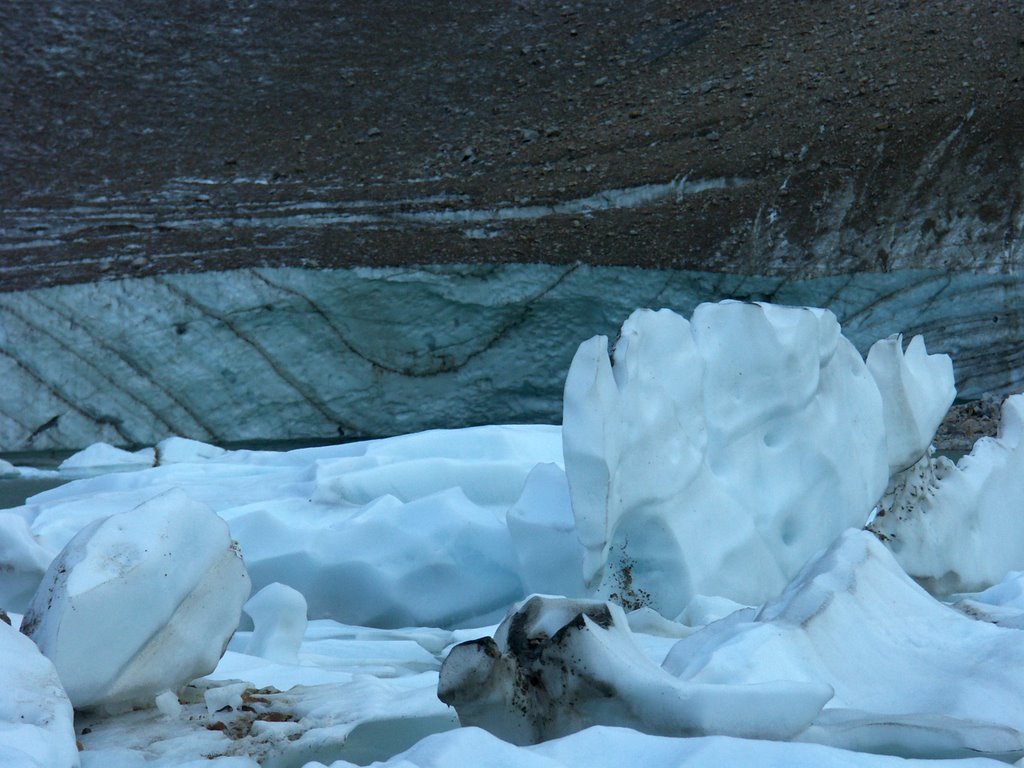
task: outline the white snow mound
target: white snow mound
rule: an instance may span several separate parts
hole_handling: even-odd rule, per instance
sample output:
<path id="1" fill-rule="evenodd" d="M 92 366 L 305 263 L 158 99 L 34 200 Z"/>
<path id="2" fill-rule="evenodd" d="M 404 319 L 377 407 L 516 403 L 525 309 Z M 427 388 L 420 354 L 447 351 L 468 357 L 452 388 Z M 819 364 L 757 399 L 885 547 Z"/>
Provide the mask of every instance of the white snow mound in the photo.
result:
<path id="1" fill-rule="evenodd" d="M 254 625 L 253 634 L 246 649 L 246 653 L 284 664 L 298 664 L 298 652 L 307 627 L 307 602 L 301 593 L 286 585 L 276 582 L 266 586 L 257 593 L 244 605 L 243 610 L 252 618 Z"/>
<path id="2" fill-rule="evenodd" d="M 32 642 L 5 622 L 0 621 L 0 744 L 0 764 L 8 768 L 76 768 L 79 764 L 79 756 L 75 741 L 72 707 L 51 662 L 43 656 Z"/>
<path id="3" fill-rule="evenodd" d="M 157 693 L 175 688 L 214 669 L 240 617 L 241 608 L 250 593 L 250 582 L 240 555 L 229 534 L 227 526 L 211 509 L 176 490 L 159 495 L 128 512 L 97 520 L 80 531 L 51 563 L 23 619 L 22 629 L 53 662 L 73 705 L 77 708 L 140 702 L 151 704 Z"/>

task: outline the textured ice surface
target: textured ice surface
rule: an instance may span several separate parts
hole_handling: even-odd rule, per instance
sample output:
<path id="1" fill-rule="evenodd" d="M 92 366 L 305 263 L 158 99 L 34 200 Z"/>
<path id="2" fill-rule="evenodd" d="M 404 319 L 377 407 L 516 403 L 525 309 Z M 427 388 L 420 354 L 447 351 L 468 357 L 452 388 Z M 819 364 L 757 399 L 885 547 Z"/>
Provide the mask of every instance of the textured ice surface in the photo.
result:
<path id="1" fill-rule="evenodd" d="M 936 593 L 980 590 L 999 582 L 1008 571 L 1024 569 L 1024 540 L 1021 510 L 1024 497 L 1024 395 L 1012 395 L 1003 404 L 1001 421 L 996 438 L 984 437 L 955 465 L 945 457 L 926 457 L 897 478 L 883 502 L 883 513 L 871 525 L 886 543 L 906 571 Z"/>
<path id="2" fill-rule="evenodd" d="M 431 629 L 381 630 L 345 626 L 326 620 L 310 621 L 295 663 L 282 663 L 230 650 L 212 674 L 180 690 L 180 712 L 173 716 L 151 709 L 102 717 L 90 712 L 79 716 L 86 768 L 176 768 L 207 756 L 217 766 L 234 766 L 229 760 L 249 759 L 265 766 L 303 766 L 309 759 L 333 760 L 343 758 L 362 764 L 389 757 L 428 734 L 458 727 L 454 713 L 436 698 L 438 655 L 452 640 L 452 632 Z M 232 642 L 232 647 L 247 647 L 251 634 L 243 631 Z"/>
<path id="3" fill-rule="evenodd" d="M 236 632 L 212 674 L 187 686 L 150 688 L 141 711 L 77 713 L 85 768 L 142 768 L 300 766 L 308 760 L 365 764 L 419 744 L 389 765 L 729 765 L 919 765 L 830 747 L 942 758 L 978 754 L 1016 760 L 1022 753 L 1019 632 L 1024 612 L 1015 578 L 945 608 L 915 586 L 867 534 L 847 534 L 762 609 L 688 587 L 680 624 L 643 607 L 627 613 L 602 602 L 546 601 L 534 617 L 491 627 L 527 589 L 582 594 L 585 546 L 577 540 L 559 427 L 487 427 L 288 452 L 229 451 L 172 437 L 156 446 L 156 467 L 89 478 L 43 493 L 5 515 L 0 550 L 23 563 L 19 571 L 0 571 L 0 594 L 14 594 L 81 530 L 175 488 L 216 511 L 240 542 L 258 588 L 281 583 L 251 602 L 255 630 Z M 696 327 L 711 305 L 689 322 L 647 312 L 627 324 L 614 367 L 608 366 L 606 344 L 589 342 L 593 376 L 587 395 L 621 403 L 575 435 L 586 474 L 613 482 L 586 488 L 652 512 L 669 509 L 677 483 L 689 491 L 675 500 L 706 510 L 697 563 L 723 571 L 705 581 L 762 582 L 774 561 L 736 547 L 754 530 L 767 532 L 770 552 L 788 539 L 807 546 L 822 518 L 835 525 L 833 498 L 869 498 L 873 483 L 922 449 L 947 390 L 946 366 L 913 340 L 904 354 L 897 339 L 878 345 L 868 367 L 843 340 L 827 312 L 751 306 Z M 1009 509 L 1020 494 L 1010 458 L 1017 444 L 1011 417 L 998 440 L 983 444 L 961 468 L 983 488 L 1002 471 L 1003 512 L 995 516 L 950 514 L 947 527 L 897 532 L 924 536 L 921 559 L 942 579 L 956 536 L 978 536 L 977 564 L 999 582 L 1006 563 L 982 561 L 991 536 L 1020 540 Z M 680 533 L 657 513 L 618 526 L 610 541 L 636 546 L 635 532 L 653 531 L 637 562 L 617 554 L 618 580 L 603 584 L 629 607 L 646 602 L 644 578 L 672 579 L 670 551 L 649 548 Z M 467 715 L 533 740 L 607 721 L 633 728 L 592 727 L 536 747 L 516 748 L 474 728 L 456 729 L 455 711 L 437 699 L 439 671 L 446 657 L 477 696 Z M 647 736 L 640 729 L 679 734 L 713 732 L 790 738 L 822 744 Z M 123 602 L 122 629 L 155 612 L 151 592 Z M 693 346 L 681 362 L 671 329 L 688 327 Z M 852 406 L 874 391 L 875 415 L 867 419 Z M 600 516 L 588 521 L 591 545 L 604 522 Z M 798 510 L 782 524 L 770 518 L 782 509 Z M 508 718 L 509 697 L 524 709 Z M 923 546 L 936 531 L 943 546 Z M 210 631 L 201 616 L 187 626 Z M 794 562 L 807 555 L 781 548 Z"/>
<path id="4" fill-rule="evenodd" d="M 161 494 L 131 511 L 96 520 L 75 536 L 50 565 L 23 620 L 22 629 L 53 662 L 75 708 L 145 701 L 150 704 L 157 693 L 179 686 L 213 669 L 237 626 L 243 602 L 249 597 L 250 581 L 224 522 L 205 506 L 179 491 Z"/>
<path id="5" fill-rule="evenodd" d="M 563 428 L 565 462 L 579 538 L 585 547 L 584 576 L 597 595 L 628 604 L 650 604 L 666 615 L 679 614 L 694 595 L 718 595 L 753 605 L 777 594 L 811 554 L 828 545 L 843 528 L 864 524 L 890 477 L 883 397 L 862 359 L 829 311 L 732 302 L 699 305 L 690 321 L 670 311 L 638 310 L 624 323 L 610 362 L 604 336 L 581 344 L 566 380 Z M 915 344 L 906 359 L 897 345 L 890 345 L 875 365 L 886 377 L 888 399 L 915 402 L 919 390 L 934 386 L 910 374 L 926 373 L 933 361 Z M 905 439 L 925 451 L 931 435 Z M 894 404 L 900 430 L 909 417 Z"/>
<path id="6" fill-rule="evenodd" d="M 970 619 L 935 600 L 904 573 L 888 550 L 869 532 L 853 530 L 843 534 L 825 553 L 812 560 L 777 599 L 764 605 L 755 616 L 741 611 L 680 641 L 665 659 L 664 668 L 690 682 L 739 684 L 786 680 L 828 683 L 836 693 L 808 739 L 871 751 L 880 750 L 941 757 L 976 752 L 1024 754 L 1024 705 L 1018 693 L 1024 683 L 1024 632 Z"/>
<path id="7" fill-rule="evenodd" d="M 228 522 L 233 538 L 239 542 L 256 590 L 277 581 L 304 593 L 310 618 L 334 618 L 347 623 L 396 627 L 412 625 L 442 626 L 487 624 L 500 620 L 509 604 L 524 597 L 520 562 L 504 517 L 521 496 L 527 477 L 538 464 L 554 464 L 533 483 L 534 494 L 552 492 L 545 509 L 530 511 L 531 520 L 563 520 L 572 516 L 559 489 L 562 455 L 560 428 L 541 426 L 498 426 L 426 432 L 389 439 L 286 452 L 233 451 L 138 471 L 87 478 L 40 494 L 13 512 L 30 522 L 31 531 L 43 549 L 55 555 L 78 530 L 103 515 L 129 510 L 160 492 L 178 488 L 209 506 Z M 578 565 L 548 564 L 560 584 L 580 580 Z M 571 547 L 571 531 L 551 529 L 553 546 Z M 525 543 L 535 552 L 539 539 Z"/>
<path id="8" fill-rule="evenodd" d="M 474 766 L 485 768 L 618 768 L 625 765 L 642 765 L 646 768 L 722 768 L 728 766 L 767 768 L 965 768 L 998 768 L 1006 764 L 986 759 L 936 762 L 859 753 L 810 744 L 747 740 L 722 736 L 680 739 L 645 734 L 619 727 L 594 727 L 562 738 L 525 748 L 517 748 L 479 728 L 465 728 L 428 737 L 407 751 L 379 764 L 376 768 L 451 768 L 455 766 Z M 340 761 L 331 764 L 331 768 L 355 768 L 352 762 Z"/>
<path id="9" fill-rule="evenodd" d="M 80 447 L 96 442 L 150 445 L 173 433 L 217 443 L 318 437 L 387 435 L 445 426 L 522 421 L 554 423 L 559 418 L 565 370 L 580 340 L 598 332 L 611 336 L 633 309 L 652 300 L 688 316 L 700 302 L 719 297 L 769 297 L 782 304 L 830 307 L 862 354 L 877 340 L 898 332 L 927 334 L 929 348 L 951 354 L 958 362 L 958 386 L 964 396 L 1019 391 L 1024 378 L 1019 351 L 1024 288 L 1001 275 L 974 271 L 956 274 L 944 269 L 854 273 L 812 278 L 574 265 L 496 264 L 314 270 L 293 268 L 238 270 L 114 280 L 0 294 L 0 325 L 10 357 L 0 360 L 8 416 L 0 415 L 0 448 L 7 451 Z"/>
<path id="10" fill-rule="evenodd" d="M 30 640 L 6 623 L 0 620 L 0 764 L 7 768 L 72 768 L 79 765 L 78 751 L 76 747 L 72 708 L 53 665 Z"/>
<path id="11" fill-rule="evenodd" d="M 462 725 L 480 726 L 512 744 L 533 744 L 596 725 L 626 726 L 649 733 L 680 736 L 723 734 L 757 738 L 788 739 L 806 728 L 833 694 L 829 686 L 809 681 L 733 685 L 723 680 L 710 684 L 681 682 L 654 663 L 636 643 L 621 608 L 611 603 L 533 596 L 501 623 L 494 636 L 468 641 L 453 648 L 441 669 L 437 696 L 457 709 Z"/>

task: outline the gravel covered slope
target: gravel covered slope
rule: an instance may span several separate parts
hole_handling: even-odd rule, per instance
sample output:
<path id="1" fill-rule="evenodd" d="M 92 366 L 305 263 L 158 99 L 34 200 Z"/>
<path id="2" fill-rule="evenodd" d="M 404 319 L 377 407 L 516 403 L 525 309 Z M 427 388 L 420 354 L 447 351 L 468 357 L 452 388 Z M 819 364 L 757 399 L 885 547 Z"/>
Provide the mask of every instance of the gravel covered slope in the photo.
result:
<path id="1" fill-rule="evenodd" d="M 738 2 L 639 0 L 585 3 L 491 0 L 419 3 L 385 0 L 176 3 L 118 0 L 33 0 L 0 10 L 0 291 L 120 275 L 271 265 L 403 264 L 413 262 L 545 261 L 680 267 L 799 277 L 917 267 L 1014 273 L 1024 247 L 1024 23 L 1020 4 L 1004 1 Z"/>

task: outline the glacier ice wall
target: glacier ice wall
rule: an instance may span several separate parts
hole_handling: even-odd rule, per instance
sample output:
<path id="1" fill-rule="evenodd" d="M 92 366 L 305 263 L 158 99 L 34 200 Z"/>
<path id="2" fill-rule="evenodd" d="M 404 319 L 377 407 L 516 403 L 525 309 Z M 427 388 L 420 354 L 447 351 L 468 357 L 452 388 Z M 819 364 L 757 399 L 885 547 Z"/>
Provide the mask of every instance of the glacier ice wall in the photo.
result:
<path id="1" fill-rule="evenodd" d="M 0 294 L 0 451 L 83 447 L 101 441 L 117 445 L 152 445 L 172 433 L 219 444 L 242 441 L 378 436 L 438 427 L 510 422 L 554 423 L 559 417 L 564 376 L 579 340 L 597 333 L 611 334 L 636 306 L 665 306 L 687 315 L 701 302 L 726 298 L 829 307 L 842 323 L 847 337 L 865 354 L 870 344 L 893 333 L 924 334 L 932 350 L 949 354 L 957 361 L 957 385 L 962 397 L 1024 389 L 1024 367 L 1018 355 L 1024 288 L 996 274 L 960 274 L 937 270 L 850 274 L 808 279 L 580 265 L 505 264 L 338 270 L 256 269 L 114 280 Z"/>

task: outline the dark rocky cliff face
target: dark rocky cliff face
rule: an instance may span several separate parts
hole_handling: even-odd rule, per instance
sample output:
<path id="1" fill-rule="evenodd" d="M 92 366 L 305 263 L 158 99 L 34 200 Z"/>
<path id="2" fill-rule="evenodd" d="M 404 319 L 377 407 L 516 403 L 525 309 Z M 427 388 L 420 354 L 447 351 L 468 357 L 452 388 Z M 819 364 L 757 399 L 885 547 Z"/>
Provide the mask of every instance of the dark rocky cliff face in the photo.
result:
<path id="1" fill-rule="evenodd" d="M 492 304 L 515 318 L 520 353 L 495 354 L 495 370 L 445 364 L 408 382 L 399 359 L 389 390 L 371 365 L 359 408 L 373 420 L 347 425 L 349 436 L 500 419 L 557 419 L 566 358 L 586 334 L 613 331 L 638 302 L 688 312 L 697 301 L 730 297 L 828 305 L 862 347 L 888 332 L 924 333 L 931 351 L 953 354 L 961 393 L 968 397 L 1019 390 L 1024 378 L 1024 300 L 1024 6 L 1014 2 L 655 1 L 555 2 L 492 0 L 416 3 L 399 0 L 252 0 L 211 3 L 111 0 L 36 0 L 0 9 L 0 294 L 0 368 L 11 391 L 47 393 L 8 404 L 0 422 L 0 449 L 77 446 L 91 440 L 148 441 L 170 431 L 218 440 L 330 435 L 352 404 L 343 381 L 328 378 L 312 399 L 298 395 L 305 374 L 282 364 L 261 390 L 255 369 L 224 371 L 176 406 L 206 419 L 204 392 L 232 390 L 238 377 L 255 382 L 238 407 L 215 417 L 226 422 L 201 431 L 143 386 L 165 374 L 132 334 L 176 340 L 191 320 L 203 320 L 213 337 L 239 338 L 237 312 L 288 318 L 312 311 L 310 322 L 256 324 L 239 343 L 273 361 L 290 359 L 297 337 L 318 339 L 318 325 L 383 329 L 426 356 L 450 343 L 444 320 L 408 310 L 408 283 L 438 280 L 471 329 Z M 433 264 L 424 271 L 320 275 L 337 297 L 321 312 L 301 292 L 263 289 L 265 268 L 401 267 Z M 205 281 L 222 292 L 194 311 L 163 289 L 170 274 L 236 270 L 238 281 Z M 260 416 L 275 385 L 295 401 L 333 404 L 291 423 L 294 434 Z M 75 318 L 75 292 L 52 294 L 29 289 L 116 279 L 126 282 L 95 293 L 90 317 Z M 461 384 L 427 416 L 407 393 L 445 390 L 455 378 Z M 209 352 L 181 342 L 180 376 L 203 367 Z M 105 395 L 75 425 L 54 429 L 83 407 L 75 384 Z M 531 370 L 494 405 L 496 370 Z M 149 426 L 121 427 L 150 405 L 157 415 Z M 547 263 L 527 277 L 507 262 Z M 118 306 L 144 317 L 126 328 Z M 388 348 L 387 338 L 359 339 L 367 348 Z M 552 309 L 537 312 L 534 299 L 551 295 Z M 111 383 L 140 388 L 123 400 Z M 603 266 L 646 267 L 630 276 Z M 127 377 L 106 370 L 127 360 Z M 482 269 L 495 283 L 480 294 Z M 328 344 L 323 364 L 338 359 Z"/>
<path id="2" fill-rule="evenodd" d="M 0 254 L 6 290 L 96 276 L 264 265 L 342 265 L 513 260 L 654 266 L 806 277 L 860 271 L 935 268 L 1016 273 L 1024 242 L 1024 24 L 1021 5 L 1003 0 L 899 2 L 538 2 L 285 1 L 202 3 L 40 0 L 4 11 L 0 33 L 3 120 Z M 600 209 L 594 194 L 686 179 L 675 193 L 630 208 Z M 555 207 L 551 216 L 491 216 L 497 209 Z M 474 213 L 474 219 L 428 215 L 452 210 Z"/>

